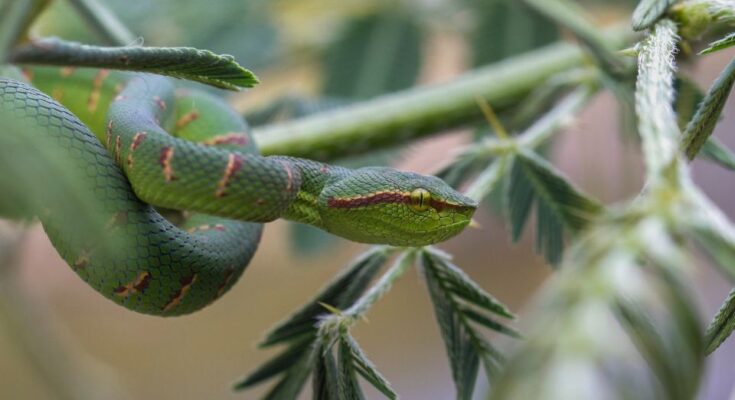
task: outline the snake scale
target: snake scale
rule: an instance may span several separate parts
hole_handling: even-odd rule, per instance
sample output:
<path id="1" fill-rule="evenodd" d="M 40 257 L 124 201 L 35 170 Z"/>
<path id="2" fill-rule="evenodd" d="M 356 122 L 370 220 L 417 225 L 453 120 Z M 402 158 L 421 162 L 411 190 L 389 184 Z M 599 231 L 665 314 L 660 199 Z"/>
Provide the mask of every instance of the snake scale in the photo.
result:
<path id="1" fill-rule="evenodd" d="M 0 119 L 14 118 L 24 129 L 0 134 L 33 135 L 65 152 L 70 168 L 77 168 L 98 204 L 104 239 L 99 236 L 100 229 L 75 223 L 74 216 L 63 215 L 52 202 L 36 212 L 56 250 L 80 277 L 107 298 L 134 311 L 163 316 L 180 315 L 196 311 L 223 295 L 238 280 L 256 250 L 264 223 L 280 218 L 306 223 L 353 241 L 401 246 L 422 246 L 442 241 L 459 233 L 470 221 L 477 204 L 457 192 L 438 178 L 381 167 L 350 169 L 309 160 L 280 156 L 260 156 L 243 119 L 217 98 L 199 90 L 177 88 L 169 79 L 153 75 L 111 73 L 105 70 L 36 68 L 25 74 L 36 87 L 10 79 L 0 79 Z M 176 225 L 160 214 L 184 216 Z"/>

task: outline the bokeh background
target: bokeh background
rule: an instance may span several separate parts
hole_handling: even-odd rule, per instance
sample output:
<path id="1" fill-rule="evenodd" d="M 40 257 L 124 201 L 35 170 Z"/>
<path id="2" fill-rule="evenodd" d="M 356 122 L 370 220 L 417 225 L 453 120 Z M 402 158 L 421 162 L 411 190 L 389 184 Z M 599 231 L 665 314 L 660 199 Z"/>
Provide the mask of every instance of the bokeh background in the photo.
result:
<path id="1" fill-rule="evenodd" d="M 266 330 L 304 302 L 365 247 L 280 221 L 269 224 L 259 250 L 240 282 L 226 296 L 204 310 L 190 316 L 166 319 L 134 314 L 106 300 L 81 281 L 58 256 L 40 227 L 34 224 L 20 234 L 20 226 L 0 221 L 0 236 L 5 238 L 0 267 L 0 399 L 104 398 L 109 399 L 257 399 L 268 386 L 237 394 L 230 389 L 234 381 L 274 354 L 272 350 L 259 350 L 254 346 Z M 216 2 L 169 0 L 152 2 L 105 1 L 131 30 L 149 45 L 192 46 L 230 54 L 258 75 L 262 83 L 253 90 L 230 97 L 233 107 L 261 123 L 266 119 L 260 111 L 277 101 L 287 105 L 275 117 L 285 118 L 418 85 L 448 81 L 465 71 L 569 36 L 533 15 L 515 1 L 491 0 L 320 1 L 312 0 L 220 0 Z M 455 393 L 444 349 L 423 282 L 416 273 L 409 273 L 369 313 L 367 322 L 358 324 L 353 333 L 368 355 L 405 399 L 452 399 Z M 636 143 L 620 134 L 620 121 L 613 96 L 603 93 L 597 97 L 548 149 L 549 158 L 587 192 L 608 203 L 629 199 L 640 190 L 642 165 Z M 519 313 L 522 328 L 525 306 L 552 272 L 534 253 L 531 228 L 518 244 L 511 243 L 502 218 L 489 204 L 477 215 L 483 229 L 471 230 L 440 246 L 455 255 L 455 261 L 483 287 Z M 472 129 L 451 132 L 369 157 L 365 162 L 390 164 L 424 173 L 432 172 L 473 135 Z M 735 341 L 728 341 L 710 359 L 700 395 L 701 399 L 729 399 L 733 390 Z M 96 39 L 63 0 L 57 0 L 35 28 L 36 33 L 96 43 Z M 711 164 L 694 162 L 695 180 L 731 218 L 735 218 L 735 176 Z M 712 316 L 732 285 L 700 258 L 695 282 L 703 315 Z M 601 27 L 627 19 L 634 2 L 583 1 L 584 7 Z M 702 87 L 707 87 L 735 52 L 718 53 L 682 67 Z M 715 133 L 729 148 L 735 148 L 735 108 L 731 100 Z M 482 398 L 486 384 L 482 380 L 476 397 Z M 501 344 L 511 349 L 513 343 L 504 339 Z M 369 398 L 377 398 L 376 392 L 367 390 Z"/>

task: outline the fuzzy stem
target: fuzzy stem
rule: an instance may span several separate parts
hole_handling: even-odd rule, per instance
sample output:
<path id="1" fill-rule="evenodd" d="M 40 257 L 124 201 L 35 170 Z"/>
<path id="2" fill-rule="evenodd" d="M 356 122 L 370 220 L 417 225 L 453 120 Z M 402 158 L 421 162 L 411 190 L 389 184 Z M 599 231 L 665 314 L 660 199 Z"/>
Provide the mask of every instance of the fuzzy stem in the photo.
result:
<path id="1" fill-rule="evenodd" d="M 672 107 L 674 95 L 673 87 L 675 66 L 673 58 L 676 50 L 677 37 L 675 24 L 669 20 L 662 20 L 655 25 L 651 33 L 640 45 L 638 64 L 638 75 L 636 87 L 636 111 L 639 118 L 639 130 L 642 140 L 643 152 L 649 181 L 655 181 L 660 178 L 665 168 L 671 164 L 678 154 L 678 142 L 680 134 L 676 123 L 677 119 Z"/>

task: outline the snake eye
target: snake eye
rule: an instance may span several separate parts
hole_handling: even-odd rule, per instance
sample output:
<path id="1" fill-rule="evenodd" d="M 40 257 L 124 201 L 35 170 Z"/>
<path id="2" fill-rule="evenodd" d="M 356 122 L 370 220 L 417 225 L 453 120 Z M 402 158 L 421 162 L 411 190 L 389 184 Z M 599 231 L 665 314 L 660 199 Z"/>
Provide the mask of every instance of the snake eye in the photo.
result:
<path id="1" fill-rule="evenodd" d="M 419 211 L 425 211 L 430 208 L 431 198 L 431 194 L 426 190 L 422 188 L 417 188 L 412 191 L 410 195 L 410 205 L 414 210 Z"/>

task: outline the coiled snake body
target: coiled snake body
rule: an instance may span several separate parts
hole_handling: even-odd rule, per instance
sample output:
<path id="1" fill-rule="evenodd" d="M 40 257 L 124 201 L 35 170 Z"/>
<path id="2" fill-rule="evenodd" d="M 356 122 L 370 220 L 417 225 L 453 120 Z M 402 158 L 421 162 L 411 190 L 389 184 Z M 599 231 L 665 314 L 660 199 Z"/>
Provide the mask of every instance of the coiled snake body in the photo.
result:
<path id="1" fill-rule="evenodd" d="M 259 241 L 263 223 L 282 218 L 310 224 L 354 241 L 402 246 L 418 246 L 439 242 L 457 234 L 468 224 L 477 205 L 436 178 L 384 168 L 371 167 L 354 170 L 296 158 L 259 155 L 243 120 L 216 98 L 194 90 L 177 90 L 167 78 L 145 75 L 109 76 L 103 71 L 96 72 L 93 79 L 87 79 L 89 71 L 40 72 L 36 74 L 67 74 L 53 84 L 34 76 L 34 83 L 74 110 L 74 114 L 52 98 L 24 83 L 0 78 L 0 117 L 18 119 L 24 128 L 22 134 L 35 135 L 68 153 L 70 167 L 77 168 L 95 193 L 105 238 L 100 241 L 99 230 L 74 223 L 73 217 L 54 211 L 54 204 L 45 205 L 37 213 L 55 248 L 80 277 L 108 298 L 134 311 L 159 315 L 180 315 L 198 310 L 221 296 L 235 283 L 251 259 Z M 176 226 L 154 209 L 186 210 L 184 222 Z M 82 86 L 89 93 L 82 102 L 73 92 Z"/>

